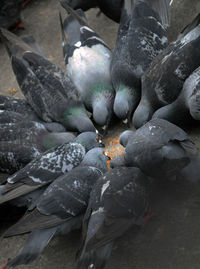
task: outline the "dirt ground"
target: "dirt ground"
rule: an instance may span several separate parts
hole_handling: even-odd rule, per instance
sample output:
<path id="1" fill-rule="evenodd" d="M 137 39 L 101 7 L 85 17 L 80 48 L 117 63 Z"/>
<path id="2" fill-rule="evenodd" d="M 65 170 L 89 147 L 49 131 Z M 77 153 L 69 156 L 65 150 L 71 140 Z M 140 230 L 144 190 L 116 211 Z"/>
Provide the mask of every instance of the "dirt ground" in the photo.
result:
<path id="1" fill-rule="evenodd" d="M 200 230 L 199 226 L 200 220 L 200 184 L 194 184 L 181 178 L 177 181 L 165 182 L 160 181 L 154 184 L 152 195 L 152 209 L 159 215 L 152 219 L 143 227 L 139 229 L 135 228 L 130 231 L 117 242 L 106 268 L 111 269 L 131 268 L 138 269 L 200 269 Z M 61 9 L 57 0 L 34 0 L 22 11 L 22 17 L 25 30 L 18 32 L 19 35 L 26 34 L 33 34 L 48 58 L 50 60 L 58 65 L 64 70 L 64 64 L 61 46 L 61 37 L 58 16 L 58 11 Z M 73 232 L 67 236 L 59 237 L 53 239 L 40 257 L 30 265 L 26 266 L 20 266 L 17 268 L 59 269 L 66 268 L 68 269 L 75 268 L 75 254 L 79 244 L 80 232 Z M 200 5 L 199 0 L 174 0 L 172 7 L 172 24 L 169 35 L 171 40 L 175 38 L 177 34 L 197 13 L 200 9 Z M 10 62 L 2 43 L 0 43 L 0 94 L 9 95 L 16 90 L 14 97 L 23 97 L 18 87 L 11 68 Z M 118 25 L 113 22 L 101 14 L 100 17 L 96 17 L 98 10 L 94 9 L 86 13 L 89 23 L 93 28 L 109 45 L 113 49 L 115 43 Z M 7 259 L 14 256 L 23 244 L 26 236 L 21 236 L 0 241 L 0 266 L 4 264 Z M 109 130 L 108 137 L 114 137 L 126 129 L 125 125 L 120 124 L 114 126 Z M 200 129 L 197 127 L 187 130 L 199 148 L 200 142 Z M 0 233 L 4 231 L 10 224 L 4 222 L 0 224 Z M 63 15 L 66 13 L 62 10 Z"/>

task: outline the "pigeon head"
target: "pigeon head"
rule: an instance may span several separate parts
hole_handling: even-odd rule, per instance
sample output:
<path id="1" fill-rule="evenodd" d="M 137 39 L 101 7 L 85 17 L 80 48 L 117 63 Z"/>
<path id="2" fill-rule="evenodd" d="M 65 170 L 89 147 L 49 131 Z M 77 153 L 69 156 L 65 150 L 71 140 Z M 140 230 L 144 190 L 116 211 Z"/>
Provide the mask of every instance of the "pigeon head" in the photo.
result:
<path id="1" fill-rule="evenodd" d="M 134 133 L 134 131 L 128 130 L 125 131 L 120 135 L 119 140 L 120 144 L 124 147 L 126 147 L 127 144 L 129 139 Z"/>
<path id="2" fill-rule="evenodd" d="M 69 129 L 71 130 L 80 132 L 80 133 L 88 131 L 95 132 L 96 130 L 92 122 L 89 118 L 85 109 L 82 103 L 81 102 L 77 102 L 75 105 L 75 101 L 73 104 L 68 106 L 68 107 L 63 114 L 63 116 L 61 120 L 61 123 Z"/>
<path id="3" fill-rule="evenodd" d="M 107 172 L 108 171 L 107 162 L 109 158 L 107 157 L 102 148 L 94 148 L 87 152 L 82 162 L 81 161 L 81 166 L 91 166 L 95 167 L 101 171 L 103 173 Z"/>
<path id="4" fill-rule="evenodd" d="M 124 120 L 128 118 L 128 115 L 131 109 L 129 105 L 128 99 L 127 99 L 124 91 L 118 91 L 116 94 L 114 102 L 114 111 L 118 118 L 121 118 L 119 119 Z"/>
<path id="5" fill-rule="evenodd" d="M 87 151 L 88 151 L 94 148 L 99 147 L 101 146 L 102 142 L 99 138 L 98 134 L 94 132 L 84 132 L 82 133 L 76 137 L 74 141 L 84 146 L 86 150 Z"/>
<path id="6" fill-rule="evenodd" d="M 106 104 L 102 102 L 98 102 L 98 104 L 97 102 L 93 108 L 93 116 L 94 120 L 98 125 L 102 126 L 107 125 L 110 115 L 111 111 L 110 113 L 108 109 L 107 110 Z"/>

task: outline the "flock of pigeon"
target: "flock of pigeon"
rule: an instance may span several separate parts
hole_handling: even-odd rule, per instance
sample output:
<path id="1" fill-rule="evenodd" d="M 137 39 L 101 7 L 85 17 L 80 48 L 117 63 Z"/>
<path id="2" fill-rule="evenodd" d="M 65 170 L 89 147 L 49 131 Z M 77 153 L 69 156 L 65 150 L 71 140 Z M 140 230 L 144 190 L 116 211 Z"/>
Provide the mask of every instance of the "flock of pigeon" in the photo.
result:
<path id="1" fill-rule="evenodd" d="M 143 225 L 147 218 L 150 201 L 151 181 L 160 178 L 170 180 L 186 169 L 199 157 L 196 147 L 185 132 L 175 124 L 184 126 L 200 119 L 200 19 L 199 15 L 181 32 L 176 41 L 168 43 L 167 32 L 170 22 L 170 0 L 126 0 L 122 1 L 84 0 L 60 0 L 61 5 L 68 13 L 65 19 L 60 18 L 63 52 L 67 74 L 46 58 L 32 35 L 19 37 L 4 28 L 0 28 L 0 38 L 4 43 L 10 58 L 14 74 L 26 100 L 22 100 L 0 95 L 0 171 L 11 174 L 6 181 L 0 180 L 0 204 L 9 203 L 14 206 L 27 208 L 25 215 L 4 233 L 4 237 L 30 233 L 23 247 L 16 256 L 8 261 L 2 268 L 7 268 L 30 263 L 39 256 L 49 242 L 54 236 L 82 228 L 81 246 L 77 256 L 77 269 L 101 269 L 105 267 L 115 241 L 134 225 Z M 119 24 L 118 36 L 113 53 L 105 43 L 89 26 L 83 11 L 96 6 L 103 12 Z M 120 135 L 119 142 L 125 148 L 124 155 L 112 159 L 110 164 L 111 170 L 107 166 L 108 157 L 103 148 L 103 137 L 110 125 L 114 114 L 129 126 L 133 124 L 138 129 L 135 131 L 127 130 Z M 77 137 L 71 132 L 78 132 Z M 88 111 L 92 114 L 90 119 Z"/>

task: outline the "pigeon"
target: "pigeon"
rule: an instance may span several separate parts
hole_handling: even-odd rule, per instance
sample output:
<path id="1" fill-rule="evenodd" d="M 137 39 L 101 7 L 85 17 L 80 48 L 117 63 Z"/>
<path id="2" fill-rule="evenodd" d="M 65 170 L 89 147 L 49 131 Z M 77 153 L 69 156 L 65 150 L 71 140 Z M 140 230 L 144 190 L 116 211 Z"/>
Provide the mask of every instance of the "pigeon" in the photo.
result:
<path id="1" fill-rule="evenodd" d="M 114 103 L 114 112 L 116 116 L 127 123 L 129 128 L 132 120 L 132 115 L 140 101 L 141 93 L 141 77 L 149 66 L 153 59 L 163 51 L 168 46 L 167 27 L 169 24 L 169 16 L 170 10 L 169 0 L 154 0 L 136 1 L 135 6 L 133 0 L 125 0 L 119 27 L 118 35 L 111 62 L 111 76 L 113 85 L 116 92 Z"/>
<path id="2" fill-rule="evenodd" d="M 164 106 L 159 109 L 153 114 L 153 118 L 161 118 L 169 121 L 175 124 L 183 126 L 188 125 L 194 123 L 194 120 L 200 120 L 200 110 L 199 112 L 200 104 L 200 67 L 198 67 L 186 80 L 184 83 L 183 88 L 180 94 L 176 100 L 172 103 L 168 105 Z"/>
<path id="3" fill-rule="evenodd" d="M 50 62 L 38 52 L 30 47 L 28 44 L 15 35 L 4 29 L 0 29 L 0 33 L 7 48 L 8 52 L 11 56 L 12 67 L 18 83 L 24 95 L 28 102 L 37 114 L 43 121 L 52 122 L 52 121 L 61 123 L 67 130 L 80 132 L 87 131 L 95 131 L 95 128 L 88 116 L 78 91 L 69 78 L 63 73 L 59 67 Z"/>
<path id="4" fill-rule="evenodd" d="M 86 153 L 86 147 L 90 148 L 95 145 L 99 145 L 96 140 L 96 144 L 90 142 L 95 137 L 86 135 L 85 142 L 81 139 L 81 144 L 75 140 L 71 142 L 60 145 L 49 150 L 44 152 L 34 159 L 23 168 L 8 178 L 6 184 L 0 192 L 0 204 L 6 202 L 23 195 L 29 193 L 42 187 L 49 184 L 61 175 L 62 175 L 69 171 L 80 164 L 84 157 Z M 80 145 L 84 143 L 85 146 Z"/>
<path id="5" fill-rule="evenodd" d="M 141 127 L 144 123 L 151 119 L 153 114 L 157 109 L 161 107 L 169 104 L 175 101 L 180 93 L 183 87 L 184 82 L 200 65 L 200 23 L 196 27 L 197 21 L 197 17 L 194 24 L 194 20 L 189 26 L 184 29 L 183 34 L 179 37 L 177 41 L 173 42 L 159 55 L 154 59 L 150 66 L 146 71 L 142 78 L 142 95 L 141 100 L 134 114 L 133 121 L 134 126 L 137 128 Z"/>
<path id="6" fill-rule="evenodd" d="M 84 159 L 86 163 L 81 163 L 81 165 L 68 172 L 68 173 L 57 178 L 43 193 L 37 200 L 37 201 L 34 205 L 30 207 L 24 217 L 20 220 L 3 235 L 6 237 L 31 232 L 23 247 L 15 258 L 8 262 L 8 266 L 15 267 L 20 264 L 26 264 L 32 262 L 42 252 L 45 247 L 54 236 L 60 233 L 67 233 L 74 229 L 80 229 L 82 223 L 83 215 L 87 207 L 89 196 L 93 186 L 99 177 L 105 173 L 108 170 L 107 165 L 107 157 L 103 154 L 103 150 L 100 148 L 94 148 L 86 154 L 85 158 L 88 158 L 89 163 Z"/>
<path id="7" fill-rule="evenodd" d="M 134 132 L 129 136 L 128 141 L 125 148 L 124 159 L 124 164 L 127 166 L 134 166 L 140 168 L 143 173 L 150 177 L 155 178 L 164 178 L 169 179 L 175 176 L 183 168 L 190 163 L 192 157 L 193 157 L 197 154 L 197 150 L 194 143 L 190 139 L 186 133 L 179 127 L 165 120 L 156 118 L 158 119 L 153 119 Z"/>
<path id="8" fill-rule="evenodd" d="M 69 7 L 66 3 L 61 0 L 63 7 L 71 14 L 65 19 L 63 25 L 61 20 L 61 24 L 63 40 L 63 51 L 67 72 L 69 76 L 77 88 L 87 109 L 88 110 L 93 113 L 93 120 L 99 125 L 106 131 L 111 120 L 114 97 L 114 88 L 113 90 L 110 74 L 111 51 L 104 42 L 88 25 L 86 19 L 82 10 L 75 11 Z M 65 32 L 67 34 L 70 43 L 67 43 L 65 36 Z"/>
<path id="9" fill-rule="evenodd" d="M 26 121 L 22 121 L 7 123 L 1 123 L 1 119 L 0 122 L 0 171 L 12 174 L 22 168 L 31 161 L 42 153 L 49 149 L 61 144 L 65 143 L 70 142 L 76 138 L 74 134 L 69 132 L 57 133 L 48 131 L 43 124 L 37 122 L 31 121 Z M 96 143 L 96 135 L 94 132 L 94 141 L 91 141 L 91 143 Z M 0 110 L 0 119 L 2 114 Z M 12 112 L 9 112 L 9 116 L 12 113 Z"/>
<path id="10" fill-rule="evenodd" d="M 110 255 L 114 241 L 125 233 L 130 228 L 134 225 L 142 225 L 144 222 L 144 216 L 149 206 L 149 197 L 150 191 L 148 178 L 141 172 L 139 168 L 133 167 L 122 167 L 118 168 L 115 168 L 99 178 L 92 191 L 90 197 L 87 210 L 84 217 L 83 224 L 83 237 L 84 241 L 78 263 L 77 268 L 84 269 L 88 268 L 103 269 Z"/>

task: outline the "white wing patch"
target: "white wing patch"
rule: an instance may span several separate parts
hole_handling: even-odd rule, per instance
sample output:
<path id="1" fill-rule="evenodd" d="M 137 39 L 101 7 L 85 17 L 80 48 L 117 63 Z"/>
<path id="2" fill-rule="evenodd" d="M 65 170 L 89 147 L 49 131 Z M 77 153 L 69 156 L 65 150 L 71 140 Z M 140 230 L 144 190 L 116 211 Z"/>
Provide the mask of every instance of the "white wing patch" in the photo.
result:
<path id="1" fill-rule="evenodd" d="M 191 31 L 185 36 L 181 39 L 181 41 L 182 47 L 186 45 L 192 41 L 198 38 L 199 38 L 200 34 L 200 25 L 199 25 Z"/>
<path id="2" fill-rule="evenodd" d="M 78 41 L 77 44 L 76 42 L 74 46 L 79 47 L 81 47 L 82 44 L 81 41 Z"/>
<path id="3" fill-rule="evenodd" d="M 82 34 L 84 29 L 90 32 L 95 32 L 93 30 L 86 26 L 84 26 L 80 28 L 80 31 Z"/>
<path id="4" fill-rule="evenodd" d="M 110 181 L 108 181 L 104 184 L 103 184 L 101 192 L 101 197 L 102 197 L 104 193 L 109 186 L 110 185 Z"/>

